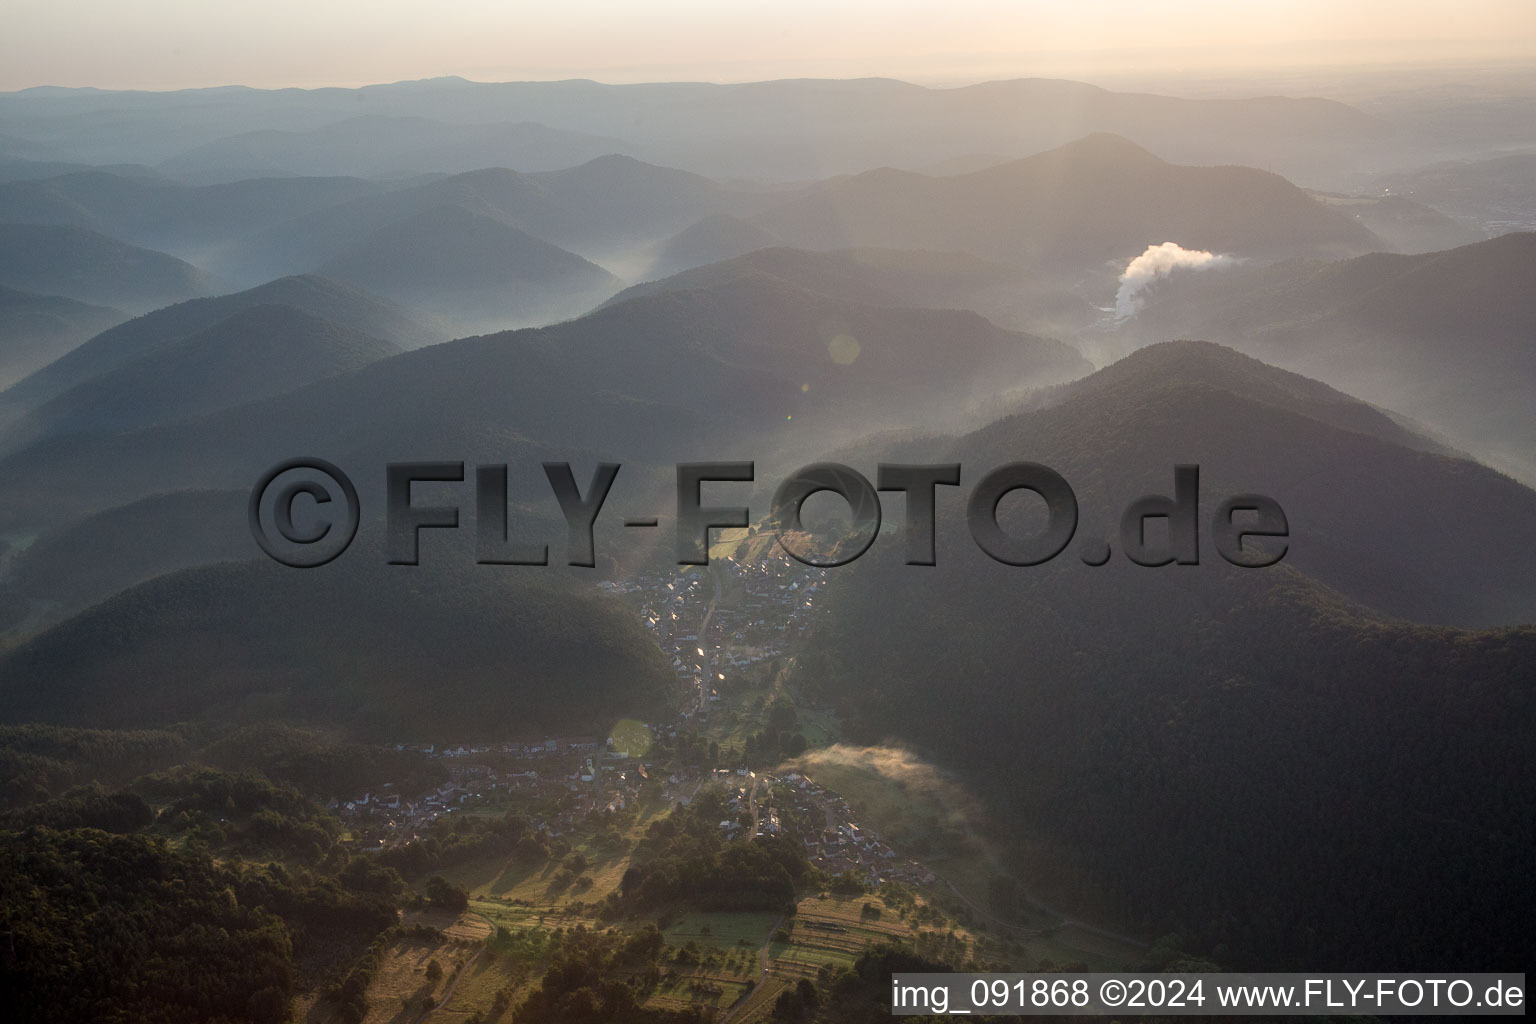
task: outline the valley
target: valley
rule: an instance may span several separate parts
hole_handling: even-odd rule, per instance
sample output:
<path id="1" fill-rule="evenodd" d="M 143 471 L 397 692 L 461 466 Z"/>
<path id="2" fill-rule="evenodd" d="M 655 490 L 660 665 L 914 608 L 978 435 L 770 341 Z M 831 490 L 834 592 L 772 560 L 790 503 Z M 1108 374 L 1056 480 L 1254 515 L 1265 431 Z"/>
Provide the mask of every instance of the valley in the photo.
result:
<path id="1" fill-rule="evenodd" d="M 1058 77 L 1019 53 L 921 78 L 808 75 L 816 46 L 763 81 L 675 66 L 664 80 L 626 81 L 644 33 L 617 8 L 565 35 L 634 30 L 607 70 L 550 77 L 537 59 L 503 77 L 341 77 L 353 59 L 395 60 L 492 15 L 453 17 L 387 47 L 395 8 L 374 6 L 320 71 L 304 46 L 333 25 L 323 3 L 259 70 L 281 87 L 229 84 L 236 52 L 182 89 L 27 84 L 0 94 L 0 1015 L 30 1024 L 869 1024 L 890 1018 L 893 973 L 1519 972 L 1536 952 L 1536 559 L 1535 276 L 1536 73 L 1528 57 L 1271 67 L 1294 5 L 1214 16 L 1201 34 L 1268 17 L 1253 66 L 1106 67 L 1103 82 Z M 1020 26 L 1001 6 L 951 12 L 912 47 L 938 51 L 971 17 Z M 204 47 L 146 14 L 167 77 Z M 1123 6 L 1081 39 L 1187 19 Z M 568 11 L 518 12 L 551 55 Z M 710 19 L 790 17 L 714 8 L 666 45 L 700 41 Z M 77 35 L 142 28 L 117 15 L 78 18 Z M 858 38 L 872 47 L 923 15 L 913 7 Z M 1372 38 L 1414 20 L 1373 5 Z M 589 530 L 576 514 L 597 486 L 606 496 Z M 311 559 L 276 556 L 267 522 Z M 763 48 L 794 37 L 760 24 Z"/>

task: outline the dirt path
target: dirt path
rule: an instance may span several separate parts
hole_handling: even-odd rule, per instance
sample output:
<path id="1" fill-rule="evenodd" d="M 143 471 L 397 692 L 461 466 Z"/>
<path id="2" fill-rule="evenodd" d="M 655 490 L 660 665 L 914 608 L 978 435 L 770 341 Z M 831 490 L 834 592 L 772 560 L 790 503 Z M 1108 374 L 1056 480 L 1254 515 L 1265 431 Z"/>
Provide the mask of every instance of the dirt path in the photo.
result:
<path id="1" fill-rule="evenodd" d="M 774 936 L 783 925 L 788 915 L 781 915 L 770 928 L 768 936 L 760 950 L 760 974 L 757 983 L 762 984 L 766 979 L 768 971 L 768 955 Z"/>
<path id="2" fill-rule="evenodd" d="M 725 1024 L 744 1006 L 750 1001 L 757 990 L 766 981 L 768 974 L 768 956 L 774 936 L 787 920 L 787 915 L 781 915 L 771 926 L 765 939 L 759 950 L 759 974 L 753 989 L 743 994 L 718 1020 L 718 1024 Z"/>
<path id="3" fill-rule="evenodd" d="M 487 951 L 483 948 L 465 962 L 453 976 L 438 1002 L 432 1009 L 424 1010 L 418 1019 L 418 1023 L 425 1020 L 436 1011 L 446 1009 L 450 1002 L 458 984 L 479 962 Z"/>

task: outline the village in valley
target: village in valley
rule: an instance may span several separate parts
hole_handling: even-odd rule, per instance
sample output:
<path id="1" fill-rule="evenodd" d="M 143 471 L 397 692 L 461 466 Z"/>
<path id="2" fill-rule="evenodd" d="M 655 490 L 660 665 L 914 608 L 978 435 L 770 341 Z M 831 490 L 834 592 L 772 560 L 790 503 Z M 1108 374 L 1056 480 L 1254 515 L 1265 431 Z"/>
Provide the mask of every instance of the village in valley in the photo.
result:
<path id="1" fill-rule="evenodd" d="M 355 851 L 373 852 L 417 841 L 442 816 L 510 805 L 554 809 L 532 825 L 552 840 L 567 835 L 589 815 L 621 811 L 657 795 L 670 807 L 687 807 L 705 785 L 719 788 L 734 816 L 718 823 L 726 839 L 785 834 L 804 845 L 806 860 L 832 877 L 847 875 L 873 887 L 888 881 L 913 885 L 933 884 L 936 872 L 892 848 L 875 829 L 860 824 L 847 801 L 803 773 L 748 767 L 741 748 L 713 740 L 714 764 L 683 764 L 673 755 L 680 732 L 712 737 L 710 715 L 724 704 L 740 705 L 727 697 L 763 689 L 808 622 L 826 580 L 826 570 L 805 566 L 777 552 L 752 563 L 717 558 L 707 571 L 642 571 L 626 582 L 603 580 L 598 586 L 627 600 L 675 669 L 683 696 L 675 720 L 655 723 L 621 722 L 608 737 L 585 735 L 510 739 L 497 744 L 399 746 L 440 762 L 447 780 L 424 792 L 404 793 L 393 781 L 381 780 L 377 788 L 331 801 L 329 807 L 350 829 Z"/>
<path id="2" fill-rule="evenodd" d="M 396 750 L 432 767 L 430 787 L 389 779 L 330 803 L 350 850 L 397 865 L 516 820 L 517 841 L 486 855 L 457 856 L 415 876 L 418 894 L 400 919 L 406 933 L 382 954 L 366 987 L 367 1021 L 394 1020 L 401 1007 L 434 1020 L 458 1013 L 497 1021 L 539 984 L 529 967 L 582 936 L 660 933 L 660 968 L 645 1005 L 740 1024 L 773 1020 L 777 1004 L 854 966 L 861 956 L 897 947 L 960 965 L 1001 964 L 1018 933 L 985 911 L 985 873 L 962 859 L 959 876 L 943 877 L 917 849 L 949 854 L 946 871 L 955 870 L 954 843 L 934 842 L 935 827 L 914 838 L 912 798 L 898 783 L 816 758 L 839 742 L 839 724 L 833 710 L 787 688 L 785 668 L 825 594 L 828 574 L 760 543 L 701 567 L 644 569 L 596 584 L 630 606 L 675 673 L 678 699 L 665 721 L 618 720 L 602 735 L 510 735 L 498 742 L 402 744 Z M 678 816 L 717 838 L 722 855 L 755 843 L 792 851 L 808 871 L 787 905 L 726 907 L 682 898 L 648 904 L 640 914 L 620 896 L 637 860 L 631 855 Z M 439 911 L 426 881 L 444 881 L 462 893 L 462 910 Z M 307 1020 L 327 1022 L 325 1003 L 316 1003 Z M 894 802 L 910 815 L 905 823 L 890 811 Z M 862 787 L 852 801 L 844 783 Z"/>

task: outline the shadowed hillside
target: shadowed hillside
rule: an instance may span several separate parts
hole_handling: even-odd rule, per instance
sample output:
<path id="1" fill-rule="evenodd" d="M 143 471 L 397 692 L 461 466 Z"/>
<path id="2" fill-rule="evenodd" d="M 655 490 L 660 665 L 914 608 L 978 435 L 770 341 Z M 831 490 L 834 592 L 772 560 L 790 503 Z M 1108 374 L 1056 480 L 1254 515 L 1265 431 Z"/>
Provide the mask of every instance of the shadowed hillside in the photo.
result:
<path id="1" fill-rule="evenodd" d="M 591 257 L 660 241 L 706 215 L 739 206 L 759 210 L 767 201 L 759 197 L 741 196 L 703 177 L 618 156 L 606 156 L 573 168 L 526 174 L 503 168 L 485 168 L 344 201 L 312 215 L 279 221 L 240 240 L 237 258 L 248 274 L 292 273 L 325 264 L 363 245 L 373 233 L 448 205 L 485 217 L 549 243 Z"/>
<path id="2" fill-rule="evenodd" d="M 1121 329 L 1124 336 L 1138 340 L 1199 337 L 1239 347 L 1269 361 L 1328 380 L 1364 397 L 1425 421 L 1481 457 L 1531 483 L 1536 477 L 1536 412 L 1528 398 L 1536 383 L 1536 296 L 1529 284 L 1536 276 L 1536 233 L 1515 233 L 1448 251 L 1408 256 L 1375 254 L 1337 263 L 1292 262 L 1268 268 L 1235 268 L 1211 274 L 1177 275 L 1155 286 L 1145 309 Z"/>
<path id="3" fill-rule="evenodd" d="M 6 387 L 71 350 L 90 337 L 125 320 L 127 315 L 117 310 L 83 303 L 76 300 L 0 286 L 0 336 L 6 340 L 0 351 L 0 387 Z"/>
<path id="4" fill-rule="evenodd" d="M 1475 464 L 1439 454 L 1386 417 L 1325 388 L 1209 345 L 1158 345 L 1059 392 L 1055 401 L 956 440 L 886 450 L 890 460 L 954 460 L 984 468 L 1024 456 L 1058 469 L 1074 487 L 1081 511 L 1076 540 L 1049 565 L 1017 569 L 988 560 L 965 535 L 962 498 L 940 493 L 938 568 L 903 567 L 900 545 L 881 546 L 835 578 L 823 628 L 795 668 L 799 683 L 845 710 L 855 741 L 894 737 L 968 770 L 995 803 L 1021 872 L 1043 891 L 1153 935 L 1179 929 L 1232 964 L 1328 961 L 1383 969 L 1399 963 L 1519 960 L 1530 896 L 1516 882 L 1532 838 L 1528 821 L 1513 810 L 1531 800 L 1528 735 L 1536 720 L 1528 667 L 1536 642 L 1528 627 L 1478 633 L 1410 625 L 1380 611 L 1438 621 L 1530 621 L 1532 564 L 1509 539 L 1536 527 L 1536 495 Z M 1119 549 L 1118 513 L 1141 493 L 1171 494 L 1173 464 L 1200 464 L 1200 565 L 1150 569 L 1131 564 Z M 1277 498 L 1290 521 L 1289 550 L 1279 567 L 1236 570 L 1215 554 L 1207 530 L 1216 501 L 1245 490 Z M 1081 564 L 1078 544 L 1104 536 L 1116 551 L 1103 569 Z M 1002 507 L 1005 529 L 1026 534 L 1040 522 L 1017 505 Z M 1408 886 L 1423 895 L 1407 902 L 1384 897 Z"/>
<path id="5" fill-rule="evenodd" d="M 206 330 L 238 313 L 269 304 L 290 307 L 407 349 L 440 339 L 404 310 L 355 286 L 308 275 L 278 279 L 248 291 L 176 304 L 136 318 L 104 332 L 0 394 L 0 406 L 12 415 L 40 405 L 89 379 Z"/>
<path id="6" fill-rule="evenodd" d="M 5 582 L 6 590 L 47 606 L 42 615 L 54 621 L 105 599 L 130 586 L 177 569 L 212 563 L 250 559 L 255 549 L 245 519 L 248 494 L 242 491 L 184 491 L 157 495 L 123 507 L 110 509 L 43 534 L 15 559 Z"/>
<path id="7" fill-rule="evenodd" d="M 163 253 L 137 247 L 86 229 L 39 224 L 0 224 L 0 282 L 10 287 L 72 298 L 88 303 L 118 307 L 131 312 L 138 312 L 216 291 L 216 284 L 196 267 Z"/>
<path id="8" fill-rule="evenodd" d="M 693 268 L 745 255 L 754 251 L 781 245 L 782 241 L 767 229 L 730 214 L 718 213 L 706 217 L 682 230 L 661 244 L 648 269 L 648 276 L 663 277 Z"/>
<path id="9" fill-rule="evenodd" d="M 281 719 L 343 728 L 361 736 L 423 740 L 604 727 L 622 716 L 654 714 L 666 700 L 675 678 L 655 647 L 615 602 L 552 576 L 394 566 L 358 554 L 317 570 L 298 572 L 265 560 L 187 570 L 144 583 L 43 633 L 6 656 L 2 669 L 6 720 L 117 727 L 198 719 L 219 722 Z"/>
<path id="10" fill-rule="evenodd" d="M 458 323 L 488 322 L 498 326 L 521 326 L 574 315 L 601 301 L 621 286 L 619 280 L 583 258 L 501 222 L 456 206 L 442 205 L 379 229 L 357 246 L 319 268 L 323 275 L 351 282 L 404 303 L 448 317 Z"/>
<path id="11" fill-rule="evenodd" d="M 756 275 L 769 277 L 801 289 L 851 301 L 884 306 L 974 310 L 1003 326 L 1050 336 L 1069 336 L 1101 316 L 1088 302 L 1070 291 L 1040 283 L 1026 272 L 964 253 L 892 249 L 857 249 L 823 252 L 772 247 L 759 248 L 734 258 L 678 272 L 669 277 L 632 286 L 608 301 L 610 306 L 634 297 L 713 286 Z"/>
<path id="12" fill-rule="evenodd" d="M 0 433 L 0 444 L 12 449 L 54 434 L 117 433 L 201 415 L 291 391 L 307 384 L 356 369 L 401 351 L 393 344 L 292 307 L 265 304 L 245 310 L 189 338 L 158 347 L 146 355 L 88 379 L 30 412 Z"/>
<path id="13" fill-rule="evenodd" d="M 880 308 L 830 299 L 768 278 L 750 277 L 709 288 L 641 297 L 553 327 L 470 338 L 411 352 L 261 403 L 121 436 L 59 438 L 0 459 L 0 510 L 13 526 L 94 511 L 178 487 L 248 487 L 267 467 L 298 452 L 326 453 L 340 465 L 379 466 L 414 452 L 439 452 L 467 460 L 531 463 L 601 453 L 614 461 L 669 464 L 691 458 L 718 458 L 728 443 L 766 461 L 786 448 L 790 459 L 875 425 L 907 422 L 920 401 L 930 422 L 962 422 L 999 389 L 1061 382 L 1086 372 L 1088 365 L 1066 345 L 999 328 L 972 312 Z M 381 482 L 372 472 L 358 481 L 371 489 Z"/>
<path id="14" fill-rule="evenodd" d="M 1150 245 L 1172 240 L 1187 248 L 1266 258 L 1306 254 L 1351 255 L 1381 247 L 1379 239 L 1352 218 L 1323 206 L 1277 175 L 1245 167 L 1186 167 L 1168 163 L 1121 137 L 1095 134 L 1055 150 L 969 174 L 937 178 L 886 168 L 824 183 L 805 196 L 753 218 L 752 222 L 800 248 L 829 249 L 863 246 L 961 251 L 1020 267 L 1067 284 L 1103 271 L 1105 261 L 1123 263 Z"/>

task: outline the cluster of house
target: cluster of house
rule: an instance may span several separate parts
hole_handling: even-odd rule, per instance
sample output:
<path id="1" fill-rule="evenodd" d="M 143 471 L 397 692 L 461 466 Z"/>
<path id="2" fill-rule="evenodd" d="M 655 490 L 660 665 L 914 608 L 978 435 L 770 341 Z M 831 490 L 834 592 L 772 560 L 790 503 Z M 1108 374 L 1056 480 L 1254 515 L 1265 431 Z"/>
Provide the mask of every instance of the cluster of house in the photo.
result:
<path id="1" fill-rule="evenodd" d="M 759 663 L 779 656 L 802 630 L 827 570 L 807 567 L 781 554 L 752 564 L 726 558 L 718 562 L 729 579 L 739 585 L 743 600 L 717 601 L 702 575 L 677 572 L 643 572 L 630 582 L 605 581 L 600 585 L 611 592 L 639 596 L 639 616 L 662 651 L 669 656 L 683 690 L 693 698 L 684 702 L 682 714 L 684 721 L 706 715 L 729 679 Z"/>
<path id="2" fill-rule="evenodd" d="M 783 776 L 784 788 L 801 824 L 799 839 L 805 847 L 808 861 L 834 877 L 850 873 L 871 885 L 891 881 L 915 885 L 932 883 L 937 878 L 933 871 L 916 860 L 901 857 L 876 831 L 858 824 L 845 800 L 801 774 L 792 772 Z"/>
<path id="3" fill-rule="evenodd" d="M 558 803 L 561 811 L 535 825 L 556 835 L 593 811 L 622 809 L 637 798 L 649 767 L 593 737 L 578 736 L 531 742 L 509 742 L 495 745 L 439 747 L 434 745 L 400 746 L 444 761 L 448 782 L 407 799 L 392 782 L 347 800 L 332 800 L 328 806 L 350 824 L 360 850 L 381 849 L 417 838 L 431 822 L 467 804 L 500 794 L 517 794 Z"/>
<path id="4" fill-rule="evenodd" d="M 739 605 L 717 608 L 712 623 L 727 647 L 740 651 L 741 663 L 778 656 L 805 627 L 819 590 L 825 585 L 827 569 L 808 567 L 781 554 L 755 563 L 743 563 L 732 560 L 725 563 L 726 574 L 740 583 L 745 598 Z"/>
<path id="5" fill-rule="evenodd" d="M 376 791 L 368 791 L 347 800 L 331 800 L 327 806 L 351 826 L 357 848 L 364 851 L 376 850 L 415 837 L 418 831 L 439 817 L 479 794 L 463 781 L 451 777 L 449 782 L 411 798 L 404 797 L 393 783 L 387 781 Z"/>
<path id="6" fill-rule="evenodd" d="M 443 760 L 450 781 L 406 800 L 391 783 L 330 807 L 350 821 L 363 849 L 376 849 L 412 840 L 441 815 L 500 792 L 536 797 L 560 809 L 534 826 L 556 837 L 588 814 L 619 810 L 636 800 L 653 767 L 589 735 L 487 745 L 401 747 Z M 601 586 L 614 593 L 636 596 L 641 618 L 697 700 L 685 703 L 679 722 L 647 729 L 675 738 L 679 725 L 708 710 L 729 676 L 781 653 L 802 630 L 826 581 L 826 570 L 807 567 L 781 554 L 751 564 L 725 559 L 723 569 L 739 586 L 739 600 L 714 601 L 711 587 L 701 575 L 671 571 L 643 573 L 627 582 L 604 581 Z M 705 783 L 723 784 L 733 816 L 719 823 L 729 838 L 780 835 L 791 818 L 810 862 L 832 875 L 852 874 L 866 882 L 932 883 L 935 873 L 916 861 L 899 857 L 874 831 L 859 826 L 844 800 L 799 773 L 760 777 L 745 767 L 708 772 L 681 766 L 661 782 L 667 803 L 687 806 Z"/>
<path id="7" fill-rule="evenodd" d="M 360 850 L 375 850 L 413 840 L 436 818 L 500 790 L 556 800 L 561 808 L 548 819 L 534 822 L 535 828 L 557 838 L 589 814 L 620 810 L 637 800 L 653 766 L 610 751 L 604 754 L 584 753 L 571 745 L 560 749 L 575 759 L 537 770 L 504 759 L 520 757 L 509 745 L 493 748 L 422 751 L 451 759 L 449 781 L 412 799 L 405 799 L 391 783 L 344 802 L 332 801 L 331 808 L 351 822 Z M 722 831 L 730 840 L 785 834 L 783 804 L 793 810 L 797 841 L 803 843 L 809 862 L 833 876 L 850 874 L 871 885 L 889 881 L 918 885 L 933 883 L 936 874 L 918 861 L 899 856 L 875 831 L 858 824 L 845 800 L 795 771 L 778 776 L 743 768 L 680 768 L 662 780 L 663 796 L 671 804 L 687 806 L 706 782 L 724 786 L 732 815 L 719 823 Z M 502 756 L 499 767 L 486 760 L 465 760 L 474 754 Z"/>
<path id="8" fill-rule="evenodd" d="M 751 772 L 742 767 L 733 774 L 725 769 L 716 772 L 729 787 L 728 807 L 739 815 L 754 810 L 755 828 L 749 830 L 737 816 L 722 821 L 719 828 L 730 838 L 779 835 L 785 833 L 778 804 L 787 802 L 798 826 L 795 838 L 804 845 L 808 861 L 833 877 L 850 874 L 872 885 L 890 881 L 916 885 L 930 884 L 937 879 L 934 871 L 917 861 L 899 856 L 874 830 L 858 825 L 846 801 L 800 773 L 792 772 L 780 776 Z"/>
<path id="9" fill-rule="evenodd" d="M 604 744 L 595 737 L 589 736 L 547 739 L 530 743 L 508 742 L 496 745 L 444 747 L 440 750 L 433 744 L 411 746 L 397 745 L 397 750 L 412 750 L 429 756 L 460 759 L 499 754 L 516 758 L 542 758 L 577 752 L 597 751 Z"/>

